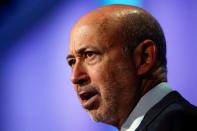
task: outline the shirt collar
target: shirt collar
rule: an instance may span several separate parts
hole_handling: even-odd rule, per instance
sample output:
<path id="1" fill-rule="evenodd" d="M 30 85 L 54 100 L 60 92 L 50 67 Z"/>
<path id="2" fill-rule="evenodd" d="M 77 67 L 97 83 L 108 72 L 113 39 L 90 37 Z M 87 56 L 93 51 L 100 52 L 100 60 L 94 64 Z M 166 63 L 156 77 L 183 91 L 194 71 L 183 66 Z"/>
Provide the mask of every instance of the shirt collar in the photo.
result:
<path id="1" fill-rule="evenodd" d="M 159 84 L 146 93 L 139 101 L 133 110 L 130 114 L 126 121 L 124 123 L 122 127 L 121 126 L 121 131 L 134 131 L 139 125 L 150 108 L 151 108 L 156 104 L 169 93 L 172 91 L 169 86 L 166 82 L 163 82 Z"/>

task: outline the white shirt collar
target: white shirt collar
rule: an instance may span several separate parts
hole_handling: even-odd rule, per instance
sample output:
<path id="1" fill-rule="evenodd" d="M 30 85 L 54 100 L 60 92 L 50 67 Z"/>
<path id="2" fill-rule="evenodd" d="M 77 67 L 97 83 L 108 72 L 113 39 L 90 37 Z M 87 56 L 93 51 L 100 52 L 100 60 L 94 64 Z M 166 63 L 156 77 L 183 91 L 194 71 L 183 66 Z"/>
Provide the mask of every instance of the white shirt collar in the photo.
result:
<path id="1" fill-rule="evenodd" d="M 144 95 L 139 101 L 127 119 L 124 123 L 122 127 L 121 126 L 121 131 L 135 131 L 135 130 L 139 125 L 150 108 L 151 108 L 156 104 L 169 93 L 173 90 L 171 89 L 170 89 L 168 84 L 165 82 L 163 82 L 157 85 L 157 86 L 153 88 Z"/>

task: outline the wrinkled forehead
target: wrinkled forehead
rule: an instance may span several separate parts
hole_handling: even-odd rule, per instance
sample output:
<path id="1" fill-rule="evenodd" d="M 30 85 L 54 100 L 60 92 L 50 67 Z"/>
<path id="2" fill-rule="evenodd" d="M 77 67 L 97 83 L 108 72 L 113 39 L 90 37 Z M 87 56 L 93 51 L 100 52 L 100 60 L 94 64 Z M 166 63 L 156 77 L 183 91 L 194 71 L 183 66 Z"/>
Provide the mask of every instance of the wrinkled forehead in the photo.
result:
<path id="1" fill-rule="evenodd" d="M 116 32 L 118 26 L 117 25 L 114 21 L 110 21 L 107 19 L 102 19 L 102 21 L 97 20 L 99 21 L 92 22 L 88 21 L 88 23 L 86 23 L 75 25 L 75 26 L 71 32 L 70 38 L 69 51 L 71 53 L 79 48 L 80 48 L 83 46 L 92 45 L 103 46 L 107 48 L 107 47 L 112 46 L 109 44 L 113 44 L 112 40 L 114 40 L 114 36 L 115 35 L 117 31 Z M 119 39 L 115 37 L 116 38 L 115 40 L 117 40 Z"/>
<path id="2" fill-rule="evenodd" d="M 80 49 L 78 48 L 82 48 L 82 46 L 88 45 L 96 43 L 96 41 L 97 41 L 99 37 L 102 37 L 99 34 L 98 28 L 98 24 L 84 24 L 86 25 L 81 25 L 74 28 L 73 29 L 70 36 L 69 49 L 69 51 L 70 53 L 74 51 Z"/>

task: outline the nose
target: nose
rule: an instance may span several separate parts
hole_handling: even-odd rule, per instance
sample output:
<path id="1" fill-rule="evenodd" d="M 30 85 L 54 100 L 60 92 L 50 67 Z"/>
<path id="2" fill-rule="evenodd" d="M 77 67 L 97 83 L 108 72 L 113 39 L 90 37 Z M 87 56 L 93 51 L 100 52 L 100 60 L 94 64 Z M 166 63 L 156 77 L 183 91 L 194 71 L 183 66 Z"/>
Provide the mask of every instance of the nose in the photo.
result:
<path id="1" fill-rule="evenodd" d="M 76 62 L 72 70 L 71 80 L 73 84 L 83 85 L 87 83 L 89 81 L 89 77 L 86 69 L 83 64 L 81 64 L 78 62 Z"/>

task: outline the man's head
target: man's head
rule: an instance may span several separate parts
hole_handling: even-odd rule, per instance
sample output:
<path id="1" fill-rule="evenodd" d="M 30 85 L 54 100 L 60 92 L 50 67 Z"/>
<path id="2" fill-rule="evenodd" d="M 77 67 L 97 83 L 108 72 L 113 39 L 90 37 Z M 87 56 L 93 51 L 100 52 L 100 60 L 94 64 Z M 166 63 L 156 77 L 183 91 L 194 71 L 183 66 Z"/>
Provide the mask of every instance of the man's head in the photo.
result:
<path id="1" fill-rule="evenodd" d="M 153 17 L 143 10 L 137 7 L 122 5 L 111 5 L 109 6 L 101 7 L 89 13 L 81 18 L 75 25 L 71 33 L 69 50 L 69 54 L 67 57 L 68 62 L 72 69 L 71 80 L 78 95 L 83 107 L 87 110 L 94 120 L 103 122 L 120 127 L 134 107 L 142 95 L 152 88 L 157 83 L 166 80 L 165 73 L 166 65 L 165 50 L 165 39 L 162 31 L 158 23 Z"/>

